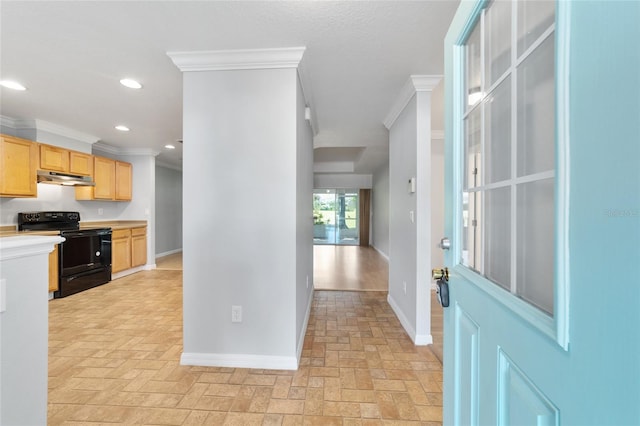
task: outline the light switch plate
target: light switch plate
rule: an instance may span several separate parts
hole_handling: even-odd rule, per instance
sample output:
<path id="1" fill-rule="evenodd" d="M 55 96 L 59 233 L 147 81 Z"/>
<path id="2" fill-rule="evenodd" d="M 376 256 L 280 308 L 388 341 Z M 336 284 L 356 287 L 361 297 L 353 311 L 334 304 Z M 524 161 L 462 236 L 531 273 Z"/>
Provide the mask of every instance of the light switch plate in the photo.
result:
<path id="1" fill-rule="evenodd" d="M 232 319 L 231 317 L 232 322 L 237 323 L 242 322 L 242 306 L 236 305 L 232 305 Z"/>

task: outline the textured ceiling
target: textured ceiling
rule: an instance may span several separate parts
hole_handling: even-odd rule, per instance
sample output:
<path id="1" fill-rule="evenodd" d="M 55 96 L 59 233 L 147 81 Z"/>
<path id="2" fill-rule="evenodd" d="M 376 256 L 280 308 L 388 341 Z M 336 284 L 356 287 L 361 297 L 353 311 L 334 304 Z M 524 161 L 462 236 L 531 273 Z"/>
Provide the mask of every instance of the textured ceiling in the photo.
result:
<path id="1" fill-rule="evenodd" d="M 2 115 L 17 119 L 40 119 L 98 137 L 103 143 L 122 149 L 150 148 L 162 152 L 160 162 L 180 164 L 181 148 L 167 153 L 162 146 L 182 138 L 182 97 L 181 74 L 166 55 L 167 51 L 217 50 L 306 46 L 305 56 L 316 121 L 314 146 L 323 148 L 344 147 L 371 148 L 373 152 L 361 154 L 363 174 L 383 160 L 389 136 L 382 122 L 409 76 L 413 74 L 443 74 L 443 38 L 459 2 L 450 1 L 334 2 L 209 2 L 205 1 L 145 2 L 53 2 L 3 1 L 0 5 L 0 78 L 20 80 L 29 89 L 23 93 L 1 88 L 0 110 Z M 132 91 L 121 86 L 118 80 L 126 76 L 140 80 L 144 86 L 142 90 Z M 127 133 L 119 133 L 113 127 L 123 123 L 132 129 Z"/>

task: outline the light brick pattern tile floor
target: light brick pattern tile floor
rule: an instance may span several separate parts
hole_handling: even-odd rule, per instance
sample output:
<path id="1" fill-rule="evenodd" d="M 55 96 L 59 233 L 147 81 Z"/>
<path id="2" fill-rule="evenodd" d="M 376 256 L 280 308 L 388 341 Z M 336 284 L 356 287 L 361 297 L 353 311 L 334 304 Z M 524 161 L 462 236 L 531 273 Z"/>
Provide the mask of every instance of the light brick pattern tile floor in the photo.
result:
<path id="1" fill-rule="evenodd" d="M 239 425 L 430 425 L 442 424 L 442 366 L 429 347 L 415 347 L 386 302 L 386 292 L 316 291 L 304 343 L 300 368 L 296 371 L 289 371 L 179 366 L 179 359 L 182 349 L 182 271 L 156 270 L 141 272 L 79 294 L 50 302 L 49 372 L 49 398 L 48 421 L 49 425 L 70 424 Z"/>

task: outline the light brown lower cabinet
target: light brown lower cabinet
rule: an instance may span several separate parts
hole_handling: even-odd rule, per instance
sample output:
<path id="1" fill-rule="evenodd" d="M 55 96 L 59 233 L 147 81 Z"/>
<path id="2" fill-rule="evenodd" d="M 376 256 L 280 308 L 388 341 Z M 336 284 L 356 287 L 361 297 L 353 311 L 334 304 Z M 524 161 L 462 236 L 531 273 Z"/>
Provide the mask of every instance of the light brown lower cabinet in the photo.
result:
<path id="1" fill-rule="evenodd" d="M 133 267 L 145 265 L 147 261 L 147 251 L 146 226 L 142 227 L 113 230 L 112 234 L 112 274 L 129 269 Z"/>
<path id="2" fill-rule="evenodd" d="M 140 266 L 146 264 L 147 260 L 147 248 L 146 227 L 139 228 L 131 228 L 132 252 L 132 267 Z"/>
<path id="3" fill-rule="evenodd" d="M 112 231 L 112 273 L 119 272 L 131 268 L 131 233 L 130 229 L 121 229 Z"/>
<path id="4" fill-rule="evenodd" d="M 53 292 L 58 290 L 59 286 L 59 266 L 58 262 L 59 250 L 59 245 L 55 245 L 54 249 L 49 255 L 49 292 Z"/>

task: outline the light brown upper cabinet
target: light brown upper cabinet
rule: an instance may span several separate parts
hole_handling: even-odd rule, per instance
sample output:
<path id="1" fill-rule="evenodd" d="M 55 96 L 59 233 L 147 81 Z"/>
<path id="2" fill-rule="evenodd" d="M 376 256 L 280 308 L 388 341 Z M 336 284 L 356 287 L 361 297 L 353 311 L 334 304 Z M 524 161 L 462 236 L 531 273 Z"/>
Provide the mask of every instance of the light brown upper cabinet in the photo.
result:
<path id="1" fill-rule="evenodd" d="M 77 175 L 90 176 L 93 174 L 93 156 L 89 154 L 73 151 L 58 147 L 42 144 L 40 144 L 40 169 L 54 171 L 64 172 Z"/>
<path id="2" fill-rule="evenodd" d="M 64 172 L 69 172 L 69 151 L 65 149 L 57 147 L 41 144 L 40 147 L 40 169 L 46 170 Z"/>
<path id="3" fill-rule="evenodd" d="M 37 197 L 37 178 L 36 173 L 38 162 L 38 149 L 37 144 L 27 140 L 6 135 L 0 135 L 0 197 Z"/>
<path id="4" fill-rule="evenodd" d="M 74 151 L 70 151 L 69 156 L 70 161 L 69 172 L 72 174 L 88 176 L 93 176 L 93 156 L 89 154 L 86 154 Z"/>
<path id="5" fill-rule="evenodd" d="M 92 187 L 76 187 L 76 200 L 105 200 L 130 201 L 132 193 L 132 164 L 103 157 L 93 156 L 93 175 L 96 186 Z"/>
<path id="6" fill-rule="evenodd" d="M 116 180 L 115 187 L 115 199 L 121 201 L 130 201 L 132 198 L 132 164 L 119 161 L 115 161 L 115 176 Z"/>
<path id="7" fill-rule="evenodd" d="M 100 199 L 111 200 L 115 198 L 115 161 L 111 159 L 100 157 L 94 157 L 94 180 L 96 184 L 93 188 L 93 199 Z"/>

